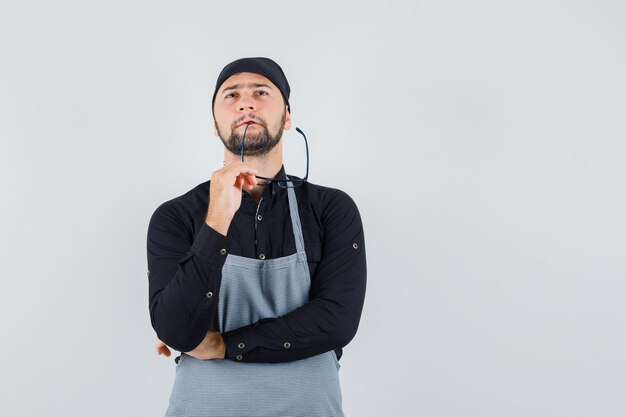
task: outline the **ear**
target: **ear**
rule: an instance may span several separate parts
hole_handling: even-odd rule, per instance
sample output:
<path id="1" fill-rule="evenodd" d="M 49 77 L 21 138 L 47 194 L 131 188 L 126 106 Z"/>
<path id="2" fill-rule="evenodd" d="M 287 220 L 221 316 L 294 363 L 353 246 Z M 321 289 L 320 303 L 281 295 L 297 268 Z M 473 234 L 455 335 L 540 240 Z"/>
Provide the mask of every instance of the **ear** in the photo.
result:
<path id="1" fill-rule="evenodd" d="M 214 136 L 219 137 L 219 133 L 217 128 L 217 124 L 214 120 Z"/>
<path id="2" fill-rule="evenodd" d="M 289 111 L 287 108 L 287 106 L 285 106 L 286 115 L 285 117 L 285 121 L 284 130 L 289 130 L 291 127 L 291 116 Z"/>

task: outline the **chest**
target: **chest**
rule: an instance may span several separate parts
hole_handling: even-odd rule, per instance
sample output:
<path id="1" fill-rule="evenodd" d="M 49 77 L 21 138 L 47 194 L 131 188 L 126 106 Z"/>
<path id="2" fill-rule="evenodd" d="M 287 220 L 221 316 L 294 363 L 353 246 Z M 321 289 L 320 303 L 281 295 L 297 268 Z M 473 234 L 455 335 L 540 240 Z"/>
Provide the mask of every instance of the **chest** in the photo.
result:
<path id="1" fill-rule="evenodd" d="M 287 198 L 263 199 L 258 203 L 250 198 L 244 198 L 240 208 L 235 215 L 228 231 L 228 236 L 231 241 L 230 253 L 241 257 L 267 260 L 285 257 L 296 253 L 296 246 L 289 205 Z M 315 208 L 309 205 L 298 203 L 298 211 L 304 244 L 310 271 L 313 276 L 322 254 L 323 233 L 321 221 Z M 204 220 L 205 213 L 198 213 L 197 217 L 194 222 L 198 231 Z"/>

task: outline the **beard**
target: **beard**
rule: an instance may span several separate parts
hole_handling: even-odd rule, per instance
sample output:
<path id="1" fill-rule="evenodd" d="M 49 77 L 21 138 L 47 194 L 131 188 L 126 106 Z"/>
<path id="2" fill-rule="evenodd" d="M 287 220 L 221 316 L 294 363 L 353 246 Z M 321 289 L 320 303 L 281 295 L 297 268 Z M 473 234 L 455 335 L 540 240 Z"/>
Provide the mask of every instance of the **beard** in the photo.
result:
<path id="1" fill-rule="evenodd" d="M 267 127 L 267 123 L 262 119 L 256 116 L 248 115 L 248 117 L 258 122 L 257 125 L 257 132 L 253 133 L 246 131 L 244 155 L 257 157 L 266 155 L 280 142 L 285 124 L 286 118 L 286 112 L 283 112 L 276 134 L 271 135 Z M 236 155 L 241 155 L 243 139 L 242 135 L 236 131 L 236 126 L 245 119 L 245 117 L 240 120 L 233 123 L 231 127 L 231 136 L 225 139 L 217 124 L 216 127 L 220 138 L 227 150 Z"/>

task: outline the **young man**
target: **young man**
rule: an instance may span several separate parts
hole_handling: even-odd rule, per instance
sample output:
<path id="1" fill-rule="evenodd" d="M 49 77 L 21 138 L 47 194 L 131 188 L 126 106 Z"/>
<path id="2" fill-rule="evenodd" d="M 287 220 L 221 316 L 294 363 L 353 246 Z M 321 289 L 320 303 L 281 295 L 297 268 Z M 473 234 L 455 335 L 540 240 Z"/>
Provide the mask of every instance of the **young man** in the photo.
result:
<path id="1" fill-rule="evenodd" d="M 280 65 L 267 58 L 243 58 L 227 65 L 219 75 L 213 98 L 215 133 L 224 143 L 224 167 L 212 173 L 211 180 L 159 206 L 150 220 L 147 243 L 149 276 L 149 306 L 152 325 L 157 334 L 156 350 L 160 354 L 170 355 L 169 346 L 183 353 L 177 359 L 176 378 L 166 416 L 343 416 L 338 371 L 342 348 L 355 336 L 361 315 L 366 285 L 366 262 L 362 224 L 357 208 L 348 195 L 341 191 L 312 184 L 284 173 L 281 137 L 283 132 L 291 128 L 290 87 Z"/>

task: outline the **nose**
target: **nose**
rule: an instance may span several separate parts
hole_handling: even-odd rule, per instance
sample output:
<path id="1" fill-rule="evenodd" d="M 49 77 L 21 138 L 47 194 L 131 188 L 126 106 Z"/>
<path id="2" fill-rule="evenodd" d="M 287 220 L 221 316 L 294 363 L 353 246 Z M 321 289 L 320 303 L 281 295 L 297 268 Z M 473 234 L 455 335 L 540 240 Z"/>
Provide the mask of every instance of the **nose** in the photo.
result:
<path id="1" fill-rule="evenodd" d="M 256 109 L 255 104 L 252 98 L 247 95 L 244 95 L 240 100 L 238 104 L 238 108 L 240 112 L 249 111 L 253 111 Z"/>

